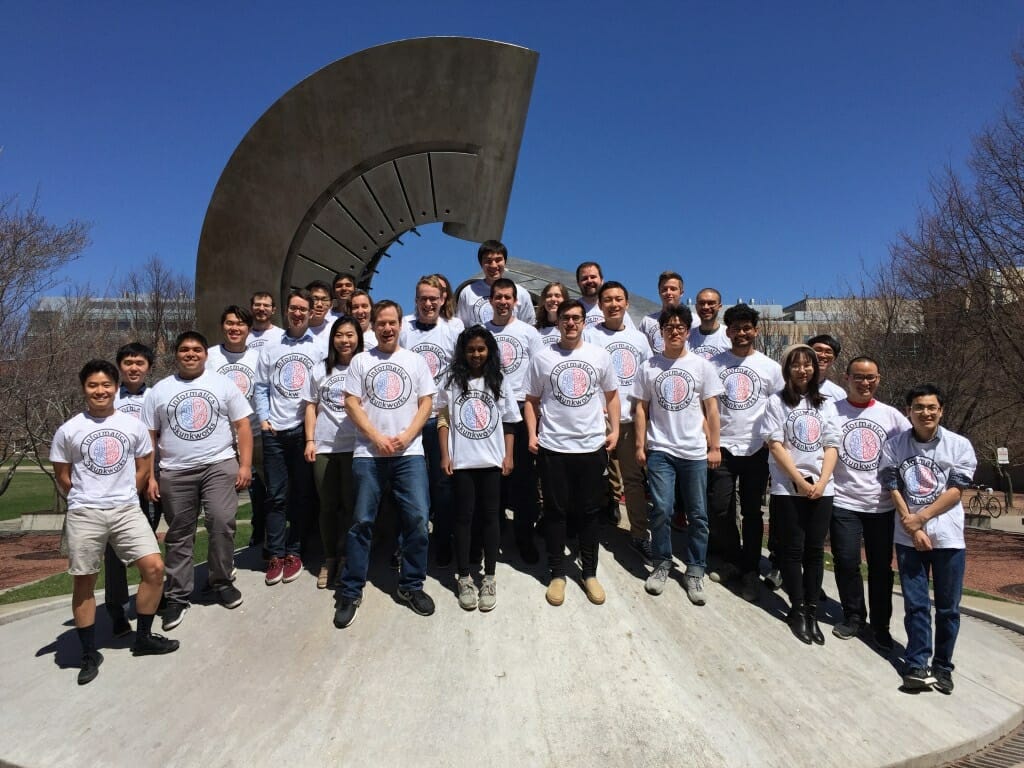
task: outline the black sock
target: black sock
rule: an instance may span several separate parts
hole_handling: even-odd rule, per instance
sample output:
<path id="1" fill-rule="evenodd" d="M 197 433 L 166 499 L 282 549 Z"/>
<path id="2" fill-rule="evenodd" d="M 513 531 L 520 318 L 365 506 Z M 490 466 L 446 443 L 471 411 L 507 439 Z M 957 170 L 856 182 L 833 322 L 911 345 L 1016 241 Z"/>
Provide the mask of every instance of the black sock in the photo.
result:
<path id="1" fill-rule="evenodd" d="M 137 613 L 137 637 L 148 637 L 151 633 L 153 623 L 155 614 L 147 614 Z"/>
<path id="2" fill-rule="evenodd" d="M 76 630 L 82 647 L 83 655 L 87 653 L 92 653 L 96 651 L 95 636 L 95 624 L 84 627 L 77 627 Z"/>

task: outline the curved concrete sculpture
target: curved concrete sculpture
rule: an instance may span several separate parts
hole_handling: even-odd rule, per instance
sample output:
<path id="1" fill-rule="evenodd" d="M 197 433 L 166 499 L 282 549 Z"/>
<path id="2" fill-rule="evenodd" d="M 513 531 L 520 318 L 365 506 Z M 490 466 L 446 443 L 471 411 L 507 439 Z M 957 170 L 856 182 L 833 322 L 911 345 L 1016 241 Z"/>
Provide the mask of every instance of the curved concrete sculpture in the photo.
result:
<path id="1" fill-rule="evenodd" d="M 245 300 L 254 290 L 267 289 L 281 293 L 317 278 L 329 280 L 337 270 L 355 272 L 360 285 L 367 288 L 387 247 L 413 227 L 441 221 L 444 233 L 474 242 L 501 237 L 538 58 L 537 52 L 504 43 L 466 38 L 445 37 L 407 40 L 367 49 L 328 65 L 284 94 L 250 129 L 229 160 L 214 191 L 200 236 L 196 275 L 197 316 L 200 328 L 215 337 L 222 307 Z"/>

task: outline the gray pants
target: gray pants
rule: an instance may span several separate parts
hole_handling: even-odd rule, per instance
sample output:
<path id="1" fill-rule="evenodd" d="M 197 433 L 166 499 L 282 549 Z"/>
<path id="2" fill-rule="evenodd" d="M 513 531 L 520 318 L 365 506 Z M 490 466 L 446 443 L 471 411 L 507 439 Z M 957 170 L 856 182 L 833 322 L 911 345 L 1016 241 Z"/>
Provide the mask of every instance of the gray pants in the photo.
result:
<path id="1" fill-rule="evenodd" d="M 162 470 L 159 485 L 164 514 L 167 521 L 165 568 L 166 580 L 164 592 L 168 602 L 188 602 L 194 587 L 193 549 L 200 508 L 205 512 L 205 523 L 209 536 L 208 564 L 210 587 L 229 583 L 233 564 L 234 538 L 236 529 L 237 495 L 234 485 L 239 466 L 236 459 L 232 458 L 218 463 L 186 470 Z"/>

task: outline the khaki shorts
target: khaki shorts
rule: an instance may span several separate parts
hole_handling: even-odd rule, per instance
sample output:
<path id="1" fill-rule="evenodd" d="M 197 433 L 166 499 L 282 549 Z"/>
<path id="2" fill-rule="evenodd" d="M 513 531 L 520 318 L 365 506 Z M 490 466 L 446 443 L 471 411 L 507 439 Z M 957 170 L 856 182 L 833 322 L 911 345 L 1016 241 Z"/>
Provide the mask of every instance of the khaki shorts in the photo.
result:
<path id="1" fill-rule="evenodd" d="M 108 509 L 80 508 L 68 510 L 66 521 L 66 530 L 69 553 L 69 573 L 73 576 L 91 575 L 99 572 L 104 558 L 104 551 L 108 541 L 121 561 L 130 564 L 145 556 L 160 552 L 156 538 L 145 515 L 136 503 Z"/>

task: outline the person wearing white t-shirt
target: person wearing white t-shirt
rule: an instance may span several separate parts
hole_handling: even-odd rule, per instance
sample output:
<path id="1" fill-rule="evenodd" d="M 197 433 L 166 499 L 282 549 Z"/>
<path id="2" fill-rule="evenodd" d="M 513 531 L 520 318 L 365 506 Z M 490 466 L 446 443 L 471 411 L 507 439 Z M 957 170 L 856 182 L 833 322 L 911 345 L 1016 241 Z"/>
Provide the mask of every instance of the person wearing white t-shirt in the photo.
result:
<path id="1" fill-rule="evenodd" d="M 653 352 L 658 353 L 664 351 L 664 340 L 660 325 L 662 312 L 680 304 L 684 289 L 684 282 L 682 276 L 678 273 L 670 270 L 660 273 L 658 280 L 658 291 L 662 304 L 660 309 L 642 318 L 639 329 L 647 338 Z"/>
<path id="2" fill-rule="evenodd" d="M 714 560 L 710 574 L 711 581 L 725 582 L 741 574 L 743 578 L 741 596 L 750 601 L 758 600 L 760 593 L 759 575 L 763 532 L 762 498 L 768 483 L 768 449 L 757 433 L 756 428 L 770 396 L 781 389 L 784 384 L 780 365 L 754 348 L 758 333 L 759 312 L 745 304 L 737 304 L 727 310 L 723 318 L 731 344 L 731 349 L 711 359 L 725 390 L 719 397 L 721 429 L 720 433 L 722 461 L 719 467 L 709 470 L 708 487 L 709 521 L 709 557 Z M 742 541 L 736 522 L 735 498 L 738 485 L 742 524 Z M 770 524 L 769 549 L 777 558 L 777 548 L 773 539 L 776 527 Z M 773 572 L 779 566 L 773 559 Z"/>
<path id="3" fill-rule="evenodd" d="M 326 349 L 319 344 L 307 327 L 313 300 L 307 290 L 290 291 L 286 301 L 287 332 L 261 350 L 257 365 L 256 385 L 254 398 L 260 423 L 267 493 L 266 516 L 266 548 L 270 556 L 264 580 L 268 586 L 295 581 L 302 571 L 301 552 L 314 492 L 313 472 L 304 455 L 305 443 L 303 390 L 314 368 L 325 359 Z"/>
<path id="4" fill-rule="evenodd" d="M 815 352 L 818 360 L 819 370 L 819 390 L 825 396 L 835 401 L 839 401 L 846 397 L 846 390 L 828 378 L 828 374 L 841 352 L 841 345 L 838 339 L 828 334 L 822 334 L 811 338 L 806 342 Z"/>
<path id="5" fill-rule="evenodd" d="M 435 273 L 431 276 L 438 280 L 440 284 L 442 292 L 442 298 L 441 307 L 439 312 L 440 318 L 448 322 L 453 329 L 458 334 L 465 330 L 465 325 L 461 319 L 456 315 L 456 309 L 455 300 L 450 282 L 446 276 L 440 273 Z"/>
<path id="6" fill-rule="evenodd" d="M 721 462 L 718 397 L 724 390 L 713 365 L 699 356 L 687 352 L 686 343 L 693 317 L 688 307 L 677 305 L 665 309 L 661 316 L 664 351 L 645 361 L 637 375 L 632 394 L 636 400 L 636 463 L 647 468 L 653 506 L 651 525 L 654 568 L 645 585 L 648 594 L 661 595 L 672 567 L 671 518 L 679 490 L 687 511 L 684 589 L 692 604 L 705 605 L 706 598 L 703 586 L 708 540 L 708 518 L 706 508 L 706 487 L 709 468 L 716 468 Z"/>
<path id="7" fill-rule="evenodd" d="M 133 655 L 163 654 L 177 650 L 179 643 L 150 632 L 160 602 L 165 568 L 156 538 L 138 503 L 138 495 L 145 488 L 151 474 L 153 450 L 149 435 L 140 421 L 114 408 L 119 372 L 109 361 L 93 360 L 85 364 L 79 374 L 87 410 L 71 418 L 55 432 L 49 455 L 60 492 L 67 498 L 66 534 L 69 553 L 69 571 L 73 580 L 72 612 L 83 655 L 77 684 L 84 685 L 96 678 L 103 657 L 95 645 L 95 585 L 108 541 L 113 546 L 122 562 L 136 565 L 142 578 L 136 600 L 138 619 Z"/>
<path id="8" fill-rule="evenodd" d="M 884 447 L 880 467 L 881 480 L 895 504 L 897 519 L 894 529 L 896 555 L 904 601 L 904 623 L 907 636 L 903 682 L 905 689 L 918 690 L 931 685 L 944 694 L 953 693 L 953 655 L 960 625 L 960 605 L 965 565 L 964 512 L 961 492 L 971 484 L 977 465 L 976 454 L 967 438 L 940 427 L 944 397 L 934 384 L 922 384 L 911 389 L 905 397 L 912 427 L 889 440 Z M 934 588 L 934 646 L 933 641 L 929 576 Z"/>
<path id="9" fill-rule="evenodd" d="M 557 307 L 570 296 L 567 289 L 562 283 L 554 282 L 547 284 L 542 290 L 540 296 L 540 303 L 536 310 L 536 318 L 534 325 L 540 335 L 541 345 L 546 346 L 556 343 L 561 339 L 557 321 Z"/>
<path id="10" fill-rule="evenodd" d="M 833 635 L 841 639 L 851 639 L 867 628 L 870 608 L 870 627 L 877 645 L 886 652 L 895 647 L 889 629 L 892 612 L 894 502 L 879 480 L 878 471 L 882 450 L 887 441 L 910 427 L 910 423 L 899 410 L 874 399 L 881 377 L 877 361 L 867 356 L 859 356 L 850 361 L 846 368 L 847 398 L 835 402 L 842 439 L 839 448 L 839 460 L 834 471 L 835 497 L 830 527 L 830 539 L 836 583 L 845 619 L 833 627 Z M 861 549 L 863 545 L 868 567 L 868 602 L 866 607 L 861 572 Z"/>
<path id="11" fill-rule="evenodd" d="M 832 474 L 837 461 L 840 436 L 834 403 L 818 392 L 818 363 L 814 352 L 808 345 L 799 344 L 788 347 L 783 356 L 784 388 L 770 398 L 757 433 L 768 445 L 770 453 L 771 493 L 775 500 L 778 520 L 781 524 L 783 550 L 782 567 L 783 583 L 791 605 L 787 621 L 794 635 L 805 644 L 824 644 L 824 636 L 817 622 L 816 613 L 824 573 L 824 541 L 829 529 L 834 493 Z"/>
<path id="12" fill-rule="evenodd" d="M 580 300 L 586 311 L 586 324 L 588 328 L 603 322 L 604 316 L 599 303 L 599 291 L 604 282 L 603 273 L 599 264 L 594 261 L 585 261 L 578 265 L 575 272 L 577 284 L 580 294 Z M 623 320 L 626 327 L 635 329 L 635 325 L 627 312 Z"/>
<path id="13" fill-rule="evenodd" d="M 604 321 L 586 329 L 583 339 L 606 350 L 610 356 L 618 381 L 620 413 L 619 438 L 615 450 L 609 455 L 608 478 L 609 504 L 618 512 L 620 497 L 624 496 L 630 528 L 631 545 L 638 555 L 649 565 L 652 561 L 646 493 L 642 471 L 636 460 L 636 435 L 633 422 L 634 401 L 632 397 L 635 380 L 643 364 L 652 353 L 646 336 L 637 329 L 627 327 L 624 322 L 629 306 L 629 291 L 618 281 L 606 281 L 598 291 L 598 303 L 604 315 Z"/>
<path id="14" fill-rule="evenodd" d="M 423 589 L 428 555 L 429 488 L 421 432 L 431 412 L 437 387 L 423 357 L 399 346 L 402 314 L 400 304 L 384 299 L 373 306 L 373 326 L 379 346 L 353 357 L 344 386 L 346 412 L 357 430 L 353 463 L 356 497 L 352 524 L 346 543 L 346 560 L 341 578 L 340 599 L 334 618 L 335 627 L 344 628 L 354 621 L 366 581 L 375 522 L 383 491 L 389 483 L 398 505 L 401 530 L 401 563 L 397 599 L 409 605 L 416 614 L 427 616 L 434 612 L 434 602 Z"/>
<path id="15" fill-rule="evenodd" d="M 483 613 L 492 610 L 496 602 L 496 562 L 500 543 L 501 479 L 513 470 L 514 427 L 522 418 L 509 381 L 502 373 L 501 354 L 494 336 L 482 326 L 473 326 L 460 334 L 449 375 L 438 399 L 442 404 L 440 432 L 443 470 L 454 479 L 457 510 L 456 541 L 459 605 L 465 610 L 480 609 Z M 484 555 L 484 575 L 479 592 L 470 574 L 470 549 L 474 531 L 478 532 Z M 509 315 L 515 299 L 510 296 L 508 303 Z M 497 291 L 500 284 L 497 280 L 493 289 Z"/>
<path id="16" fill-rule="evenodd" d="M 578 520 L 583 586 L 589 600 L 597 606 L 605 602 L 605 592 L 597 578 L 600 514 L 607 500 L 604 476 L 610 452 L 614 451 L 619 434 L 619 407 L 618 382 L 611 359 L 606 351 L 582 340 L 587 310 L 580 301 L 568 301 L 559 306 L 558 318 L 561 335 L 559 343 L 543 349 L 532 358 L 525 386 L 526 405 L 524 410 L 530 449 L 537 457 L 543 493 L 548 564 L 551 575 L 546 597 L 548 603 L 557 607 L 564 602 L 566 584 L 565 551 L 567 517 L 571 514 Z M 607 412 L 607 433 L 605 427 L 605 408 Z"/>
<path id="17" fill-rule="evenodd" d="M 731 341 L 727 334 L 726 324 L 720 322 L 718 316 L 722 306 L 721 295 L 717 289 L 705 288 L 698 293 L 695 300 L 697 319 L 690 332 L 688 346 L 690 351 L 709 360 L 718 354 L 731 348 Z"/>
<path id="18" fill-rule="evenodd" d="M 329 313 L 332 323 L 342 316 L 350 314 L 350 300 L 353 293 L 356 289 L 356 276 L 349 272 L 339 272 L 333 277 L 331 290 L 332 298 L 332 308 Z"/>
<path id="19" fill-rule="evenodd" d="M 310 294 L 311 304 L 309 316 L 308 330 L 313 336 L 320 348 L 322 359 L 326 358 L 329 341 L 329 333 L 333 320 L 328 318 L 332 305 L 331 288 L 325 281 L 315 280 L 306 285 L 305 290 Z"/>
<path id="20" fill-rule="evenodd" d="M 420 277 L 415 289 L 415 314 L 404 317 L 398 345 L 421 356 L 429 369 L 437 387 L 441 386 L 447 377 L 458 334 L 453 325 L 439 315 L 444 297 L 443 283 L 434 275 Z M 430 496 L 430 517 L 433 522 L 433 547 L 436 564 L 440 567 L 450 567 L 453 556 L 454 512 L 452 506 L 452 483 L 450 477 L 441 471 L 441 455 L 438 436 L 437 401 L 436 396 L 430 415 L 422 430 L 422 440 L 427 467 Z"/>
<path id="21" fill-rule="evenodd" d="M 484 276 L 461 287 L 456 300 L 456 315 L 465 327 L 483 323 L 491 319 L 492 309 L 490 305 L 490 287 L 494 281 L 504 276 L 507 265 L 508 254 L 506 246 L 497 240 L 487 240 L 478 247 L 478 261 Z M 521 286 L 517 286 L 517 301 L 515 313 L 520 320 L 529 323 L 533 323 L 535 314 L 529 291 Z"/>
<path id="22" fill-rule="evenodd" d="M 368 351 L 376 346 L 376 338 L 373 332 L 370 319 L 372 312 L 372 299 L 369 293 L 361 289 L 356 289 L 349 299 L 350 313 L 358 322 L 362 332 L 364 351 Z"/>
<path id="23" fill-rule="evenodd" d="M 515 317 L 514 310 L 517 300 L 517 288 L 514 282 L 502 277 L 491 285 L 492 320 L 482 326 L 493 335 L 499 352 L 498 359 L 504 379 L 507 383 L 519 408 L 520 417 L 514 427 L 514 469 L 502 478 L 502 497 L 514 511 L 513 524 L 518 551 L 525 563 L 532 564 L 539 560 L 539 553 L 534 542 L 534 527 L 538 517 L 539 506 L 535 457 L 528 450 L 528 437 L 525 424 L 521 417 L 526 397 L 524 386 L 531 358 L 542 348 L 539 334 L 535 328 Z"/>
<path id="24" fill-rule="evenodd" d="M 272 319 L 275 309 L 274 297 L 271 293 L 264 291 L 258 291 L 252 295 L 250 303 L 250 310 L 253 317 L 253 322 L 246 340 L 246 347 L 258 349 L 270 341 L 279 338 L 285 331 L 281 328 L 273 324 Z"/>
<path id="25" fill-rule="evenodd" d="M 149 479 L 149 498 L 162 500 L 168 524 L 166 538 L 166 604 L 162 624 L 164 631 L 178 627 L 187 612 L 194 585 L 193 551 L 197 521 L 204 512 L 209 537 L 208 583 L 220 603 L 230 610 L 242 604 L 242 596 L 232 580 L 238 492 L 248 487 L 251 480 L 252 441 L 250 419 L 252 408 L 232 380 L 205 368 L 209 346 L 204 336 L 194 331 L 181 332 L 175 342 L 176 373 L 161 380 L 153 387 L 144 405 L 142 419 L 159 451 L 160 477 Z"/>

